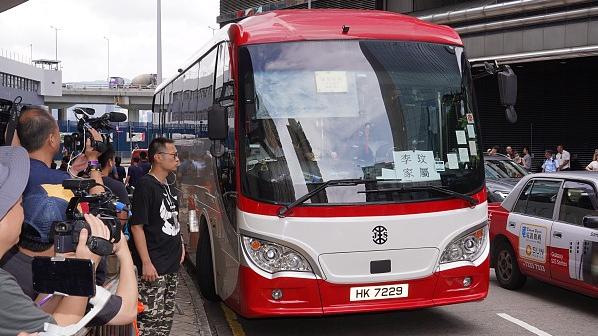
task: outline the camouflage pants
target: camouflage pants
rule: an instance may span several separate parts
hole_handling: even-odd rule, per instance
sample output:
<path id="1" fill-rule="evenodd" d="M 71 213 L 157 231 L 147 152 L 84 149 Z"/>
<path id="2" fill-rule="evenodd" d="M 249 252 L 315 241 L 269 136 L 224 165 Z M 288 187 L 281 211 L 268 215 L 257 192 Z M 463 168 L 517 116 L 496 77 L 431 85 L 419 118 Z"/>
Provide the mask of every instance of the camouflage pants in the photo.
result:
<path id="1" fill-rule="evenodd" d="M 149 335 L 164 336 L 169 335 L 172 326 L 175 309 L 175 302 L 178 280 L 177 273 L 159 276 L 157 280 L 153 282 L 145 281 L 139 278 L 139 300 L 144 304 L 145 308 L 144 312 L 138 315 L 139 334 L 143 336 Z"/>

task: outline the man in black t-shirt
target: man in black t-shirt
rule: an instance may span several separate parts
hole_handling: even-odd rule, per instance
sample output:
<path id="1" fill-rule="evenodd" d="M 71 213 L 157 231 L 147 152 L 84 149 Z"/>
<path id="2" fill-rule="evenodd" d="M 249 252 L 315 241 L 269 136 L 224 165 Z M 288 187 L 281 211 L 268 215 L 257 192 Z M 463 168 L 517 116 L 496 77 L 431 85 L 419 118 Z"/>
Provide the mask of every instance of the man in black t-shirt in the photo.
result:
<path id="1" fill-rule="evenodd" d="M 133 196 L 132 204 L 131 231 L 135 245 L 134 262 L 138 268 L 139 280 L 139 298 L 146 308 L 143 314 L 138 317 L 140 335 L 169 335 L 173 320 L 177 282 L 177 273 L 184 258 L 184 251 L 178 218 L 179 203 L 174 188 L 170 187 L 167 178 L 170 174 L 176 172 L 179 162 L 178 153 L 173 141 L 165 138 L 155 138 L 149 146 L 149 159 L 152 165 L 150 172 L 139 180 Z"/>

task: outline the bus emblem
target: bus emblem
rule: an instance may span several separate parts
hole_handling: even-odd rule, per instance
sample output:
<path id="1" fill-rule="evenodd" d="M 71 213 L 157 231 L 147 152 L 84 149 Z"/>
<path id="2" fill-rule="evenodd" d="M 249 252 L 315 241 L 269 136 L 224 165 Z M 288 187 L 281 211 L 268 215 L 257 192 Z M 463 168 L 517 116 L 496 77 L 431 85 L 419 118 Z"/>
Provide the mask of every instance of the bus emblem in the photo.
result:
<path id="1" fill-rule="evenodd" d="M 372 229 L 373 234 L 372 238 L 375 243 L 380 245 L 385 243 L 386 242 L 388 238 L 388 234 L 387 229 L 383 226 L 377 226 Z"/>

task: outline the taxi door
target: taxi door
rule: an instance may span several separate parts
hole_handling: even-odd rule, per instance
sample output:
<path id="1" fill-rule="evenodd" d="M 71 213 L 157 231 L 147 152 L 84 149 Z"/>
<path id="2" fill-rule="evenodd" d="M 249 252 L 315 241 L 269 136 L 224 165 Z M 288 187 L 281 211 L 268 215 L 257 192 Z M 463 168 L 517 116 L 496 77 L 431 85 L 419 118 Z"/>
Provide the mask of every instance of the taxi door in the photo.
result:
<path id="1" fill-rule="evenodd" d="M 525 187 L 507 220 L 507 230 L 517 236 L 517 243 L 513 246 L 517 251 L 518 259 L 521 271 L 535 277 L 544 278 L 549 278 L 548 256 L 549 238 L 553 222 L 556 201 L 562 180 L 537 179 L 531 179 Z"/>
<path id="2" fill-rule="evenodd" d="M 588 227 L 584 227 L 584 216 L 598 216 L 598 200 L 594 187 L 589 183 L 578 181 L 566 181 L 559 199 L 559 209 L 557 219 L 553 225 L 551 236 L 550 266 L 552 279 L 575 287 L 583 291 L 593 291 L 598 293 L 598 229 Z"/>

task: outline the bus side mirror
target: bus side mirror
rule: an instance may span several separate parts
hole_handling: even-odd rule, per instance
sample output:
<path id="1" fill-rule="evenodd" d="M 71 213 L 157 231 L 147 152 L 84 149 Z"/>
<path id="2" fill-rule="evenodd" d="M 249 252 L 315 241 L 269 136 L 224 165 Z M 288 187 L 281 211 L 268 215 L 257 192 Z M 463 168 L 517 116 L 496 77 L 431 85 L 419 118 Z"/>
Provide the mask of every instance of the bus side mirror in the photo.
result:
<path id="1" fill-rule="evenodd" d="M 514 123 L 517 121 L 517 114 L 514 107 L 516 103 L 517 97 L 517 77 L 516 75 L 509 66 L 504 66 L 502 71 L 497 72 L 499 95 L 501 105 L 506 107 L 505 113 L 506 117 L 509 122 Z"/>
<path id="2" fill-rule="evenodd" d="M 588 228 L 597 229 L 598 229 L 598 216 L 585 216 L 582 221 L 584 227 Z"/>
<path id="3" fill-rule="evenodd" d="M 227 108 L 223 107 L 218 103 L 214 103 L 208 112 L 208 138 L 211 140 L 225 140 L 228 134 L 228 121 Z"/>
<path id="4" fill-rule="evenodd" d="M 228 119 L 227 108 L 223 107 L 217 102 L 209 109 L 208 114 L 208 137 L 212 142 L 210 149 L 210 153 L 215 157 L 221 157 L 225 152 L 224 140 L 227 138 L 228 132 Z"/>

